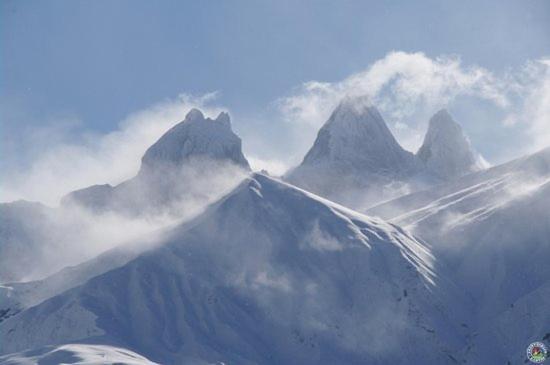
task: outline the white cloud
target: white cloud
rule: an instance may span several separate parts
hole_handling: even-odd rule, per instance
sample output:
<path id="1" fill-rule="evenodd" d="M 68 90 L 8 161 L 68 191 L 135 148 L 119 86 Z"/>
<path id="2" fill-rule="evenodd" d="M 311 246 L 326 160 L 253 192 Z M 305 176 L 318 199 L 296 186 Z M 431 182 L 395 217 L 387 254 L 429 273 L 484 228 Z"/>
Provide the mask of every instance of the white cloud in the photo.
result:
<path id="1" fill-rule="evenodd" d="M 533 143 L 529 148 L 531 151 L 540 149 L 550 145 L 550 58 L 546 58 L 538 61 L 530 66 L 530 73 L 532 84 L 527 86 L 525 91 L 527 96 L 524 103 L 523 123 L 528 124 L 528 134 L 532 137 Z"/>
<path id="2" fill-rule="evenodd" d="M 290 167 L 284 162 L 280 160 L 274 159 L 266 159 L 255 156 L 246 156 L 253 171 L 257 171 L 266 170 L 270 174 L 274 176 L 282 176 Z"/>
<path id="3" fill-rule="evenodd" d="M 332 83 L 313 81 L 305 83 L 296 93 L 280 100 L 280 105 L 291 120 L 319 125 L 327 118 L 329 113 L 344 96 L 368 96 L 385 114 L 395 118 L 400 118 L 411 114 L 422 105 L 432 108 L 443 106 L 458 95 L 474 95 L 494 102 L 504 107 L 508 102 L 506 95 L 502 92 L 500 83 L 489 71 L 480 67 L 463 67 L 458 57 L 440 57 L 432 59 L 421 53 L 392 52 L 374 63 L 365 70 L 350 76 L 342 81 Z"/>
<path id="4" fill-rule="evenodd" d="M 450 106 L 461 96 L 487 102 L 492 105 L 505 116 L 502 121 L 486 121 L 488 125 L 512 127 L 517 126 L 524 126 L 532 140 L 532 147 L 541 148 L 550 144 L 549 112 L 550 106 L 550 59 L 527 62 L 526 66 L 497 75 L 484 68 L 477 66 L 464 66 L 459 57 L 447 56 L 431 58 L 422 53 L 391 52 L 362 71 L 336 82 L 326 82 L 314 81 L 306 82 L 289 95 L 278 100 L 277 104 L 285 118 L 289 121 L 311 126 L 317 128 L 328 119 L 331 112 L 344 96 L 367 96 L 380 110 L 399 141 L 408 150 L 415 151 L 421 143 L 428 119 L 438 109 Z"/>
<path id="5" fill-rule="evenodd" d="M 39 130 L 40 135 L 31 139 L 39 143 L 46 136 L 54 134 L 59 142 L 46 148 L 28 169 L 12 171 L 4 176 L 0 188 L 2 201 L 10 201 L 18 199 L 33 200 L 55 205 L 63 195 L 73 190 L 96 184 L 110 183 L 115 184 L 133 176 L 138 170 L 141 157 L 147 148 L 172 126 L 183 119 L 188 111 L 194 107 L 201 108 L 207 116 L 215 116 L 221 109 L 210 105 L 216 94 L 210 93 L 197 97 L 183 94 L 174 100 L 168 100 L 132 114 L 120 123 L 117 130 L 103 135 L 94 134 L 88 131 L 81 131 L 77 137 L 69 134 L 62 137 L 62 131 L 57 124 L 51 124 L 55 131 L 48 132 L 48 128 Z"/>

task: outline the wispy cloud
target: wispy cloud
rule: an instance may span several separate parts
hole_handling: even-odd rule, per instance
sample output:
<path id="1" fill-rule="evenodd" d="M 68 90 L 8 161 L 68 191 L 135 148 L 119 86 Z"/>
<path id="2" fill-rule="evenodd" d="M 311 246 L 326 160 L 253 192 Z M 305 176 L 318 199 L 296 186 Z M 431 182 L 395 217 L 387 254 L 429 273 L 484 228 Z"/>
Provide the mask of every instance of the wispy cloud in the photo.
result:
<path id="1" fill-rule="evenodd" d="M 444 56 L 432 58 L 422 53 L 391 52 L 362 71 L 336 82 L 309 81 L 300 86 L 288 95 L 278 100 L 277 104 L 287 120 L 312 126 L 317 128 L 324 122 L 341 99 L 346 96 L 367 96 L 373 104 L 379 108 L 404 147 L 414 151 L 421 142 L 427 120 L 437 109 L 451 105 L 460 97 L 467 97 L 489 103 L 502 112 L 506 116 L 500 123 L 508 126 L 524 122 L 537 148 L 550 144 L 549 114 L 550 83 L 549 60 L 530 61 L 524 67 L 497 75 L 485 68 L 474 65 L 466 67 L 458 56 Z"/>
<path id="2" fill-rule="evenodd" d="M 283 161 L 276 159 L 265 159 L 253 155 L 251 156 L 247 156 L 247 158 L 252 169 L 252 170 L 256 171 L 265 170 L 270 174 L 276 176 L 282 176 L 289 168 L 288 164 Z"/>
<path id="3" fill-rule="evenodd" d="M 458 57 L 440 57 L 433 59 L 421 53 L 392 52 L 382 59 L 378 60 L 363 71 L 352 75 L 341 81 L 332 83 L 315 81 L 306 82 L 293 94 L 280 100 L 280 105 L 292 119 L 317 125 L 326 119 L 327 115 L 344 96 L 367 96 L 380 108 L 395 117 L 400 117 L 410 114 L 422 104 L 432 107 L 443 106 L 458 95 L 465 94 L 474 95 L 494 102 L 499 105 L 505 106 L 508 102 L 499 82 L 488 70 L 476 66 L 464 67 Z"/>
<path id="4" fill-rule="evenodd" d="M 528 72 L 527 85 L 523 85 L 523 91 L 526 96 L 523 106 L 523 112 L 520 117 L 516 116 L 517 119 L 528 126 L 528 133 L 531 137 L 533 141 L 532 145 L 527 148 L 530 150 L 536 150 L 550 145 L 550 58 L 546 58 L 529 64 L 527 68 Z"/>
<path id="5" fill-rule="evenodd" d="M 164 101 L 130 115 L 119 124 L 118 129 L 106 134 L 99 134 L 84 130 L 78 130 L 76 138 L 73 131 L 69 132 L 67 128 L 61 128 L 57 122 L 36 131 L 39 135 L 29 139 L 35 143 L 39 143 L 49 140 L 48 135 L 55 135 L 56 140 L 54 144 L 44 145 L 39 157 L 32 162 L 29 168 L 24 168 L 5 174 L 0 187 L 1 192 L 0 197 L 1 201 L 10 201 L 18 199 L 33 200 L 55 205 L 63 195 L 73 190 L 96 184 L 110 183 L 115 184 L 133 176 L 138 170 L 141 158 L 146 149 L 173 125 L 183 120 L 187 112 L 194 107 L 201 108 L 206 115 L 213 116 L 222 109 L 212 105 L 217 93 L 211 93 L 200 96 L 182 95 L 175 99 Z M 75 123 L 68 125 L 73 129 Z"/>

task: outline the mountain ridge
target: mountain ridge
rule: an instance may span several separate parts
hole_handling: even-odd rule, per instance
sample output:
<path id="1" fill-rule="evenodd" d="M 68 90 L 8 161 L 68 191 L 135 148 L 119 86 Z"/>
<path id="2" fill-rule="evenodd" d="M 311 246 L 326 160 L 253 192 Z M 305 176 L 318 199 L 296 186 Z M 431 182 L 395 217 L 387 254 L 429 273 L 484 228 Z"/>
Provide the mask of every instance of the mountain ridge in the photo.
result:
<path id="1" fill-rule="evenodd" d="M 421 190 L 480 169 L 478 156 L 472 148 L 460 125 L 453 120 L 446 110 L 439 111 L 431 118 L 424 142 L 416 154 L 404 150 L 394 137 L 383 118 L 375 107 L 365 98 L 348 98 L 343 99 L 319 131 L 314 143 L 301 163 L 284 176 L 289 182 L 356 209 L 362 209 L 413 191 Z"/>
<path id="2" fill-rule="evenodd" d="M 437 284 L 442 278 L 434 273 L 436 267 L 428 248 L 400 228 L 365 216 L 263 175 L 254 174 L 191 223 L 176 229 L 164 243 L 120 266 L 9 318 L 0 324 L 0 354 L 83 338 L 94 343 L 125 343 L 129 349 L 160 363 L 188 364 L 221 362 L 280 364 L 333 363 L 358 364 L 392 358 L 421 360 L 425 363 L 450 363 L 448 353 L 460 358 L 460 348 L 466 344 L 462 331 L 448 316 L 460 318 L 460 313 L 442 312 L 452 294 L 448 286 L 439 291 Z M 391 339 L 395 343 L 404 339 L 415 346 L 404 346 L 400 353 L 386 352 L 383 344 Z M 64 331 L 54 331 L 59 325 Z"/>

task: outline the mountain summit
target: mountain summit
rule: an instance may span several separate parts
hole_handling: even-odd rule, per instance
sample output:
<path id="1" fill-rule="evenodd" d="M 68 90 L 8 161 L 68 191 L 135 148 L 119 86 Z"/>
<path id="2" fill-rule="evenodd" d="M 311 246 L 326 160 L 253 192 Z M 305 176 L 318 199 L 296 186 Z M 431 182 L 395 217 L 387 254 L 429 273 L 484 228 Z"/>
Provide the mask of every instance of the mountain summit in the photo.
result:
<path id="1" fill-rule="evenodd" d="M 312 147 L 306 155 L 302 163 L 287 175 L 286 179 L 294 184 L 338 202 L 359 209 L 414 191 L 421 190 L 442 182 L 482 169 L 480 159 L 473 150 L 460 125 L 454 121 L 447 111 L 441 110 L 432 117 L 424 143 L 416 155 L 403 149 L 394 137 L 377 109 L 363 97 L 347 98 L 343 99 L 320 130 Z"/>
<path id="2" fill-rule="evenodd" d="M 286 178 L 292 183 L 339 202 L 352 206 L 368 204 L 384 195 L 384 186 L 397 180 L 401 180 L 415 173 L 421 166 L 413 154 L 403 149 L 395 139 L 378 110 L 364 98 L 354 98 L 346 97 L 337 107 L 318 133 L 316 140 L 300 165 L 288 174 Z M 361 195 L 360 203 L 355 193 Z"/>
<path id="3" fill-rule="evenodd" d="M 230 118 L 226 112 L 221 112 L 216 119 L 206 118 L 200 110 L 192 109 L 186 116 L 184 120 L 173 127 L 148 149 L 142 159 L 141 173 L 145 170 L 155 170 L 160 167 L 179 167 L 192 159 L 208 159 L 231 162 L 248 170 L 249 165 L 241 150 L 241 140 L 231 129 Z"/>
<path id="4" fill-rule="evenodd" d="M 418 150 L 417 155 L 425 164 L 428 171 L 437 176 L 444 179 L 449 179 L 458 177 L 462 175 L 482 169 L 479 159 L 474 152 L 468 139 L 464 134 L 460 125 L 452 119 L 451 115 L 444 109 L 437 112 L 430 120 L 428 130 L 421 148 Z"/>
<path id="5" fill-rule="evenodd" d="M 412 154 L 404 150 L 397 142 L 377 109 L 363 98 L 352 98 L 348 97 L 341 102 L 319 132 L 314 144 L 305 157 L 301 166 L 309 166 L 323 164 L 338 164 L 347 169 L 361 169 L 364 173 L 393 174 L 399 175 L 411 168 L 414 159 Z"/>
<path id="6" fill-rule="evenodd" d="M 158 213 L 159 209 L 181 210 L 185 202 L 192 206 L 200 196 L 200 205 L 211 201 L 230 186 L 237 183 L 250 168 L 248 162 L 241 151 L 241 139 L 232 131 L 229 115 L 225 112 L 220 113 L 216 119 L 206 118 L 199 109 L 191 109 L 183 121 L 177 124 L 169 130 L 146 151 L 142 159 L 141 168 L 136 176 L 114 187 L 108 184 L 96 185 L 70 193 L 62 199 L 62 204 L 77 204 L 98 211 L 113 210 L 131 214 Z"/>

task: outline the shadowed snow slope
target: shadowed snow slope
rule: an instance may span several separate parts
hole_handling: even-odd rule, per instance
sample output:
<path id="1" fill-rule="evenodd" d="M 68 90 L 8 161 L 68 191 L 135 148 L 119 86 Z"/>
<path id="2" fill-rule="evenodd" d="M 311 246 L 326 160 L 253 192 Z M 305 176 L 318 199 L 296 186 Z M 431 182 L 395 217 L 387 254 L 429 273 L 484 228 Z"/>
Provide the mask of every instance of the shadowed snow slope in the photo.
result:
<path id="1" fill-rule="evenodd" d="M 57 365 L 61 364 L 86 365 L 154 365 L 156 364 L 136 353 L 126 349 L 102 345 L 69 344 L 57 347 L 47 347 L 37 350 L 32 350 L 0 357 L 0 364 L 9 365 Z"/>
<path id="2" fill-rule="evenodd" d="M 108 271 L 20 313 L 0 323 L 0 353 L 16 352 L 25 349 L 74 342 L 105 344 L 126 347 L 162 364 L 195 364 L 203 361 L 245 364 L 411 364 L 451 364 L 462 359 L 462 350 L 468 345 L 467 332 L 461 325 L 464 314 L 450 307 L 458 297 L 426 247 L 399 227 L 361 215 L 286 184 L 255 173 L 228 195 L 197 218 L 171 231 L 159 246 L 112 270 Z M 466 310 L 463 303 L 455 307 Z"/>
<path id="3" fill-rule="evenodd" d="M 547 312 L 550 307 L 550 267 L 548 260 L 550 253 L 550 148 L 537 153 L 485 171 L 469 175 L 453 183 L 404 197 L 371 209 L 369 213 L 383 216 L 408 227 L 429 242 L 435 256 L 447 265 L 454 280 L 474 301 L 476 310 L 471 315 L 478 336 L 476 352 L 481 353 L 485 345 L 495 349 L 494 363 L 521 363 L 524 359 L 523 351 L 530 342 L 550 338 L 550 317 Z"/>

